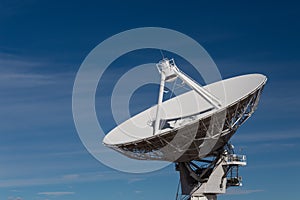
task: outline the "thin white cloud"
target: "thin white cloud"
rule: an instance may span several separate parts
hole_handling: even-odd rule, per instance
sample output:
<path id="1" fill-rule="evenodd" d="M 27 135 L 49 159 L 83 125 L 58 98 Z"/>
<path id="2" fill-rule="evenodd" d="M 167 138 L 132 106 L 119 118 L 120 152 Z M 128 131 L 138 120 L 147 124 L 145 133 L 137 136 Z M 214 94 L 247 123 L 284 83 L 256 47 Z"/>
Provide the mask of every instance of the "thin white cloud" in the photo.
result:
<path id="1" fill-rule="evenodd" d="M 227 190 L 226 195 L 243 195 L 255 193 L 262 192 L 264 192 L 264 190 L 258 189 L 243 189 L 235 188 L 231 188 Z"/>
<path id="2" fill-rule="evenodd" d="M 69 175 L 64 175 L 62 178 L 62 179 L 67 180 L 74 180 L 79 178 L 79 174 L 67 174 Z"/>
<path id="3" fill-rule="evenodd" d="M 20 57 L 15 55 L 6 54 L 0 53 L 0 78 L 1 88 L 7 89 L 14 88 L 34 87 L 47 85 L 52 84 L 59 84 L 63 81 L 70 80 L 74 74 L 64 73 L 57 74 L 57 73 L 52 74 L 48 73 L 36 73 L 37 68 L 44 68 L 50 66 L 54 66 L 58 64 L 47 61 L 40 61 L 33 59 Z"/>
<path id="4" fill-rule="evenodd" d="M 38 195 L 42 195 L 53 196 L 60 196 L 67 195 L 71 195 L 75 194 L 75 192 L 63 191 L 56 191 L 54 192 L 39 192 Z"/>
<path id="5" fill-rule="evenodd" d="M 8 69 L 6 70 L 16 69 L 20 70 L 31 69 L 42 65 L 43 63 L 39 61 L 22 57 L 16 55 L 5 53 L 1 53 L 0 51 L 0 66 L 2 70 Z"/>
<path id="6" fill-rule="evenodd" d="M 284 140 L 293 139 L 298 139 L 300 138 L 300 134 L 299 130 L 287 130 L 289 131 L 284 130 L 282 131 L 264 132 L 258 132 L 254 134 L 252 133 L 247 133 L 239 134 L 234 137 L 234 140 L 240 142 L 255 142 L 272 141 L 276 141 L 280 140 L 280 141 Z"/>
<path id="7" fill-rule="evenodd" d="M 11 192 L 21 192 L 21 190 L 12 189 L 12 190 L 9 191 Z"/>
<path id="8" fill-rule="evenodd" d="M 139 190 L 135 190 L 134 192 L 135 194 L 139 194 L 143 192 L 144 191 Z"/>
<path id="9" fill-rule="evenodd" d="M 46 74 L 27 72 L 16 71 L 12 71 L 6 72 L 0 71 L 1 72 L 0 77 L 0 83 L 3 83 L 2 84 L 1 88 L 6 89 L 17 88 L 34 88 L 41 87 L 43 88 L 47 86 L 52 86 L 65 84 L 68 81 L 72 82 L 71 80 L 73 76 L 73 74 L 66 73 L 56 74 Z"/>
<path id="10" fill-rule="evenodd" d="M 300 166 L 300 161 L 296 161 L 282 162 L 278 162 L 274 161 L 273 163 L 261 164 L 251 165 L 246 168 L 251 169 L 256 169 L 254 170 L 261 169 L 289 169 L 290 171 L 290 168 L 299 168 Z"/>
<path id="11" fill-rule="evenodd" d="M 107 172 L 95 172 L 76 174 L 66 174 L 59 177 L 52 177 L 24 179 L 1 179 L 0 182 L 0 188 L 11 187 L 18 187 L 22 186 L 27 187 L 27 186 L 46 185 L 60 184 L 64 183 L 87 182 L 101 181 L 116 180 L 121 180 L 128 181 L 132 180 L 137 181 L 142 181 L 141 176 L 139 175 L 131 174 L 127 174 L 110 171 L 105 171 Z M 177 172 L 171 171 L 173 172 L 167 171 L 160 171 L 162 172 L 157 172 L 154 174 L 147 174 L 143 175 L 144 180 L 145 179 L 150 176 L 152 177 L 155 176 L 164 176 L 175 175 L 173 174 Z"/>
<path id="12" fill-rule="evenodd" d="M 130 178 L 128 181 L 129 184 L 141 181 L 146 180 L 143 178 Z"/>
<path id="13" fill-rule="evenodd" d="M 8 197 L 8 200 L 23 200 L 23 198 L 21 197 Z"/>
<path id="14" fill-rule="evenodd" d="M 21 88 L 28 87 L 34 87 L 44 85 L 52 84 L 56 83 L 56 81 L 53 76 L 40 74 L 28 73 L 23 73 L 17 72 L 13 73 L 12 72 L 8 73 L 1 73 L 0 77 L 0 81 L 3 83 L 7 83 L 5 84 L 5 88 L 18 87 L 18 88 L 23 87 Z"/>

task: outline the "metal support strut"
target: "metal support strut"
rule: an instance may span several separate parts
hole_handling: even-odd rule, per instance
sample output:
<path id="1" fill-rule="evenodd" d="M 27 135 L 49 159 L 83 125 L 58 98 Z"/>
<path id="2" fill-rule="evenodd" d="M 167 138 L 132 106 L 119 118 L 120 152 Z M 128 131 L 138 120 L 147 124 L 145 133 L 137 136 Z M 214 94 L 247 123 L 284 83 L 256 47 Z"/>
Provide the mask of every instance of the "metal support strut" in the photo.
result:
<path id="1" fill-rule="evenodd" d="M 165 81 L 165 73 L 162 72 L 161 74 L 161 78 L 159 94 L 158 103 L 157 105 L 156 118 L 154 126 L 155 126 L 154 131 L 153 135 L 154 134 L 155 134 L 159 131 L 160 125 L 160 121 L 161 117 L 160 116 L 161 110 L 161 106 L 163 98 L 164 89 Z"/>
<path id="2" fill-rule="evenodd" d="M 166 58 L 162 60 L 157 64 L 158 71 L 160 72 L 161 76 L 159 95 L 156 113 L 156 120 L 155 120 L 153 133 L 154 135 L 158 133 L 160 128 L 161 110 L 161 106 L 163 98 L 164 88 L 165 82 L 171 82 L 175 80 L 178 77 L 192 89 L 198 93 L 201 96 L 216 109 L 218 109 L 222 107 L 220 100 L 206 90 L 204 88 L 191 78 L 178 69 L 173 59 L 170 60 Z"/>

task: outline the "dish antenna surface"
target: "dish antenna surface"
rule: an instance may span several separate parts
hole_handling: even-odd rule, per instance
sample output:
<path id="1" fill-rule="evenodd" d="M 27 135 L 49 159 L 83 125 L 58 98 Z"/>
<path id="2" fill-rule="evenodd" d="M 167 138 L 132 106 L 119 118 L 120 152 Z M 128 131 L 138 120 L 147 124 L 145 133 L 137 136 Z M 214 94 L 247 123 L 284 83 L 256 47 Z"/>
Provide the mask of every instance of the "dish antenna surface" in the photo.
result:
<path id="1" fill-rule="evenodd" d="M 105 145 L 130 158 L 142 160 L 157 160 L 174 162 L 177 170 L 180 174 L 180 179 L 181 191 L 178 191 L 176 199 L 204 200 L 212 200 L 217 199 L 217 194 L 224 194 L 229 186 L 241 186 L 241 178 L 238 172 L 239 166 L 246 166 L 246 156 L 234 154 L 234 145 L 229 144 L 229 140 L 236 131 L 253 113 L 257 107 L 263 88 L 267 80 L 266 76 L 259 74 L 251 74 L 239 76 L 212 83 L 206 86 L 202 86 L 180 70 L 176 65 L 173 59 L 164 58 L 157 64 L 157 68 L 161 76 L 158 104 L 138 114 L 127 120 L 109 132 L 105 137 L 103 141 Z M 163 101 L 165 83 L 174 81 L 180 79 L 182 83 L 190 87 L 191 90 L 168 100 Z"/>

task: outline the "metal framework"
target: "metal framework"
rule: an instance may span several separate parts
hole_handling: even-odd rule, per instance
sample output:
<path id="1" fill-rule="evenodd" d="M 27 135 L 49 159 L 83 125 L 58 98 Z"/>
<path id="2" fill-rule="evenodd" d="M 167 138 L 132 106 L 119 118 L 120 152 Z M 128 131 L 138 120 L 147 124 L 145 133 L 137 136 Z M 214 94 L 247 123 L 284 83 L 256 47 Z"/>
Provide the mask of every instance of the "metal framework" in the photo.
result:
<path id="1" fill-rule="evenodd" d="M 195 91 L 201 96 L 215 108 L 218 109 L 222 106 L 220 100 L 206 90 L 200 85 L 186 74 L 179 70 L 175 63 L 174 59 L 170 60 L 166 58 L 162 60 L 157 64 L 158 71 L 160 72 L 161 76 L 159 95 L 156 114 L 156 118 L 154 126 L 154 134 L 158 134 L 160 130 L 161 118 L 160 111 L 161 113 L 161 104 L 162 104 L 164 88 L 165 82 L 170 82 L 174 80 L 178 77 L 179 78 L 186 84 Z"/>
<path id="2" fill-rule="evenodd" d="M 218 139 L 211 151 L 206 156 L 213 156 L 225 145 L 240 126 L 250 117 L 257 107 L 262 90 L 264 85 L 261 85 L 254 91 L 247 96 L 231 105 L 230 105 L 223 109 L 220 109 L 216 112 L 202 119 L 197 120 L 197 116 L 202 113 L 198 113 L 193 116 L 189 116 L 185 118 L 181 118 L 181 120 L 191 120 L 188 124 L 181 129 L 177 129 L 175 128 L 170 131 L 159 134 L 145 139 L 137 140 L 133 142 L 110 146 L 111 148 L 131 158 L 143 160 L 168 160 L 173 162 L 174 157 L 171 156 L 164 151 L 162 147 L 168 146 L 168 151 L 177 152 L 183 154 L 175 160 L 177 162 L 185 162 L 193 160 L 199 160 L 199 147 L 206 140 L 212 138 L 207 138 L 207 133 L 211 125 L 217 121 L 217 117 L 221 115 L 226 115 L 224 123 L 219 125 L 221 128 L 219 133 L 215 133 L 215 137 Z M 196 131 L 196 135 L 191 139 L 192 141 L 189 145 L 182 148 L 178 145 L 174 144 L 174 137 L 181 137 L 182 141 L 186 141 L 186 139 L 192 131 Z M 172 124 L 171 122 L 179 119 L 165 119 L 164 122 L 165 126 Z M 180 135 L 176 133 L 180 131 Z M 180 139 L 175 140 L 180 142 Z"/>
<path id="3" fill-rule="evenodd" d="M 180 174 L 180 186 L 175 200 L 216 200 L 218 194 L 224 194 L 227 188 L 233 186 L 241 186 L 243 180 L 239 175 L 239 166 L 246 166 L 246 156 L 242 155 L 236 155 L 233 150 L 233 146 L 227 143 L 236 131 L 253 113 L 256 110 L 266 79 L 256 84 L 253 88 L 237 98 L 229 102 L 226 106 L 222 106 L 220 100 L 210 93 L 196 82 L 178 69 L 173 59 L 164 59 L 156 65 L 161 75 L 160 89 L 156 111 L 155 121 L 150 124 L 153 128 L 153 135 L 142 139 L 138 139 L 131 142 L 125 142 L 118 144 L 105 144 L 109 147 L 133 159 L 146 160 L 160 160 L 174 162 L 177 170 Z M 210 104 L 206 109 L 198 112 L 191 115 L 168 119 L 162 119 L 161 113 L 164 89 L 165 82 L 171 82 L 178 78 L 180 79 Z"/>
<path id="4" fill-rule="evenodd" d="M 176 200 L 216 200 L 218 194 L 225 194 L 227 187 L 238 186 L 242 186 L 242 178 L 239 174 L 239 166 L 246 166 L 246 156 L 234 154 L 233 149 L 227 147 L 231 145 L 226 145 L 225 148 L 220 151 L 218 155 L 210 159 L 203 160 L 203 159 L 198 162 L 193 161 L 187 162 L 179 162 L 175 164 L 177 170 L 180 174 L 180 181 L 177 192 L 176 196 Z"/>

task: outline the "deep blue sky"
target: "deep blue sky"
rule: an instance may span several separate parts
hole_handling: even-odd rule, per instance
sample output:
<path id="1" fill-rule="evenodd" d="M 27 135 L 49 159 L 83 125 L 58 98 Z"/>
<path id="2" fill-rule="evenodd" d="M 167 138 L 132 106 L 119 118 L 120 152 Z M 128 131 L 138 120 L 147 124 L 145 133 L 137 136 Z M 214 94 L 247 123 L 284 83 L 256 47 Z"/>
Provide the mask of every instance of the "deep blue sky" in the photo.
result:
<path id="1" fill-rule="evenodd" d="M 263 73 L 269 78 L 258 109 L 251 119 L 244 124 L 233 138 L 233 143 L 248 155 L 248 166 L 243 168 L 244 186 L 237 190 L 231 190 L 232 195 L 223 196 L 219 199 L 270 199 L 274 200 L 297 198 L 299 188 L 300 146 L 299 102 L 300 44 L 299 3 L 292 1 L 275 2 L 271 1 L 176 1 L 109 1 L 105 2 L 77 1 L 0 1 L 0 162 L 0 199 L 14 200 L 19 199 L 30 200 L 57 199 L 61 200 L 132 199 L 174 199 L 179 176 L 172 165 L 162 170 L 148 174 L 135 175 L 122 173 L 112 170 L 95 160 L 85 149 L 81 143 L 74 126 L 71 107 L 73 82 L 80 65 L 89 52 L 102 41 L 111 36 L 127 29 L 150 26 L 170 28 L 186 34 L 198 41 L 212 56 L 224 78 L 247 73 Z M 120 76 L 125 69 L 116 67 L 112 72 Z M 107 129 L 112 128 L 113 124 L 108 116 L 105 122 Z M 155 58 L 155 53 L 152 57 L 144 58 L 146 63 Z"/>

